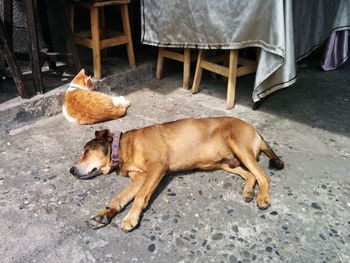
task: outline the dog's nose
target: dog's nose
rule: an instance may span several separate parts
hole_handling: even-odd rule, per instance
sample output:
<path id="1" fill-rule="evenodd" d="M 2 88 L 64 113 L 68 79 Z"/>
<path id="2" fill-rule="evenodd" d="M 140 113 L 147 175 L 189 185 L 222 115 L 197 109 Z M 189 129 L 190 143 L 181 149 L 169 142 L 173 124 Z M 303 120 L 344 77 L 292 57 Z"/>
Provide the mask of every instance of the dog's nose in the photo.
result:
<path id="1" fill-rule="evenodd" d="M 75 167 L 71 167 L 69 171 L 72 175 L 75 175 L 76 170 Z"/>

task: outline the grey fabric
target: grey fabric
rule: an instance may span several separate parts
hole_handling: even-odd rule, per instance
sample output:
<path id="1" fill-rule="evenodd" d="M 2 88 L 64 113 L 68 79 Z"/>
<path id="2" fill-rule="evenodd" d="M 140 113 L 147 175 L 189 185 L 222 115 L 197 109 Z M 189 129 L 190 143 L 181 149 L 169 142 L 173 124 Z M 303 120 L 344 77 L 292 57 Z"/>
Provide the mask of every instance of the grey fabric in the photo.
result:
<path id="1" fill-rule="evenodd" d="M 238 49 L 248 47 L 258 47 L 262 48 L 256 75 L 252 97 L 255 102 L 275 91 L 293 84 L 296 80 L 296 59 L 301 59 L 327 39 L 331 31 L 339 28 L 350 27 L 350 0 L 251 0 L 247 1 L 237 0 L 142 0 L 141 4 L 142 22 L 142 43 L 150 45 L 166 47 L 179 47 L 213 49 Z"/>
<path id="2" fill-rule="evenodd" d="M 323 57 L 321 61 L 321 66 L 324 71 L 334 70 L 346 62 L 348 58 L 350 30 L 342 30 L 344 31 L 339 31 L 333 32 L 328 40 L 324 50 Z"/>

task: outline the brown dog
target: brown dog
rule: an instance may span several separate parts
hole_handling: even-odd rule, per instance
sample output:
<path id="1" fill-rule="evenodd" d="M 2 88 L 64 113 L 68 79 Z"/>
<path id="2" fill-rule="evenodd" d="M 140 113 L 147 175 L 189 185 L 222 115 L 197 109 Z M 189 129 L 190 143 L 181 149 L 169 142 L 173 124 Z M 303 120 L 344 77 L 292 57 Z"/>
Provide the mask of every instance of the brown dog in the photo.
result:
<path id="1" fill-rule="evenodd" d="M 126 132 L 120 137 L 120 132 L 113 134 L 107 130 L 95 131 L 95 138 L 87 143 L 80 158 L 70 170 L 71 174 L 80 179 L 86 179 L 94 177 L 100 174 L 107 174 L 115 170 L 119 166 L 121 175 L 131 177 L 131 183 L 119 194 L 113 198 L 107 207 L 97 212 L 97 215 L 87 222 L 94 228 L 102 227 L 110 223 L 114 216 L 124 208 L 130 201 L 134 200 L 131 210 L 123 220 L 121 226 L 124 231 L 130 231 L 138 225 L 140 215 L 143 209 L 147 207 L 149 199 L 166 172 L 171 171 L 181 171 L 199 168 L 205 170 L 222 169 L 230 173 L 237 174 L 244 178 L 246 182 L 243 193 L 244 200 L 248 202 L 254 198 L 254 188 L 257 180 L 259 187 L 256 201 L 259 209 L 265 209 L 270 206 L 269 191 L 269 179 L 257 162 L 260 151 L 264 152 L 270 159 L 270 164 L 278 169 L 283 169 L 283 163 L 258 133 L 253 126 L 239 119 L 226 117 L 195 119 L 185 119 L 163 124 L 158 124 L 147 127 Z"/>

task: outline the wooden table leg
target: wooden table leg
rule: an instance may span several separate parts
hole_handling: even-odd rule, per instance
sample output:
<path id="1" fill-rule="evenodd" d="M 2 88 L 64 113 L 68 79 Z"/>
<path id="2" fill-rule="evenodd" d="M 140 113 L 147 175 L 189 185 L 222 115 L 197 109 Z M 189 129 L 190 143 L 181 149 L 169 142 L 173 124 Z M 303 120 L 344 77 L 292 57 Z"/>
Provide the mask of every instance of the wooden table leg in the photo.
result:
<path id="1" fill-rule="evenodd" d="M 71 10 L 67 10 L 69 11 L 67 12 L 66 6 L 70 6 L 65 4 L 64 0 L 60 0 L 63 8 L 63 22 L 64 32 L 66 37 L 67 51 L 71 54 L 75 70 L 78 72 L 81 70 L 81 65 L 80 61 L 75 44 L 74 43 L 71 25 L 73 23 L 74 26 L 74 21 L 71 21 L 72 20 L 68 18 L 68 12 L 69 16 L 73 16 L 73 20 L 74 20 L 74 13 L 70 13 L 75 11 Z"/>
<path id="2" fill-rule="evenodd" d="M 43 84 L 39 57 L 39 48 L 37 35 L 36 28 L 36 24 L 34 12 L 34 4 L 33 0 L 25 0 L 24 3 L 24 9 L 26 17 L 27 29 L 27 36 L 29 47 L 29 52 L 31 59 L 33 79 L 35 88 L 37 93 L 42 93 L 44 92 L 43 88 Z"/>
<path id="3" fill-rule="evenodd" d="M 238 52 L 238 50 L 230 50 L 229 61 L 228 81 L 227 92 L 227 109 L 231 109 L 234 107 L 235 101 L 235 94 L 236 84 L 237 72 Z"/>
<path id="4" fill-rule="evenodd" d="M 157 64 L 156 69 L 156 79 L 159 80 L 162 78 L 164 65 L 164 58 L 163 53 L 164 49 L 163 47 L 159 47 L 158 52 Z"/>
<path id="5" fill-rule="evenodd" d="M 127 4 L 122 4 L 121 7 L 121 11 L 122 21 L 124 33 L 126 36 L 128 40 L 127 47 L 127 51 L 129 63 L 130 67 L 134 69 L 135 68 L 136 68 L 134 53 L 132 40 L 130 24 L 129 19 L 128 8 Z"/>
<path id="6" fill-rule="evenodd" d="M 6 34 L 4 25 L 1 19 L 0 20 L 0 46 L 3 51 L 4 56 L 6 61 L 9 66 L 14 80 L 19 93 L 22 98 L 28 98 L 28 92 L 25 86 L 24 80 L 19 67 L 17 63 L 16 59 L 13 55 L 10 48 L 8 39 L 7 34 Z"/>
<path id="7" fill-rule="evenodd" d="M 191 53 L 189 48 L 185 48 L 184 51 L 183 71 L 183 88 L 188 89 L 190 88 L 190 73 L 191 57 Z"/>
<path id="8" fill-rule="evenodd" d="M 90 10 L 91 27 L 92 39 L 93 58 L 94 76 L 97 80 L 101 78 L 101 64 L 100 45 L 99 24 L 99 22 L 98 7 L 91 7 Z"/>
<path id="9" fill-rule="evenodd" d="M 202 49 L 200 49 L 198 55 L 197 64 L 196 66 L 194 78 L 192 88 L 192 94 L 194 94 L 198 92 L 199 91 L 199 87 L 201 80 L 203 70 L 201 66 L 201 63 L 204 57 L 204 50 Z"/>

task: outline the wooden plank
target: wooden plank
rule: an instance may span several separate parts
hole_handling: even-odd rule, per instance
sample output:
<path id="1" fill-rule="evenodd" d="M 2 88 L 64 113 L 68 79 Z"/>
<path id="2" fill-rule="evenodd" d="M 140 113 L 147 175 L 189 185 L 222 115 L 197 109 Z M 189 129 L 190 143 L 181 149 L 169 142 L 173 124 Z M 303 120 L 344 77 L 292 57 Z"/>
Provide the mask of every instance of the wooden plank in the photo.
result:
<path id="1" fill-rule="evenodd" d="M 175 60 L 181 62 L 185 61 L 184 60 L 184 55 L 176 52 L 165 49 L 164 48 L 163 55 L 164 57 Z"/>
<path id="2" fill-rule="evenodd" d="M 123 33 L 118 31 L 112 30 L 110 30 L 106 29 L 105 34 L 106 38 L 111 38 L 120 36 L 124 35 Z"/>
<path id="3" fill-rule="evenodd" d="M 29 53 L 31 57 L 32 72 L 34 84 L 36 92 L 40 93 L 44 93 L 43 87 L 43 83 L 42 79 L 40 62 L 39 57 L 39 48 L 36 27 L 36 23 L 34 13 L 34 5 L 33 0 L 27 0 L 25 1 L 24 2 L 24 9 L 26 17 L 27 29 L 27 36 L 29 48 Z"/>
<path id="4" fill-rule="evenodd" d="M 229 71 L 229 69 L 227 67 L 217 64 L 204 60 L 200 64 L 202 68 L 215 73 L 223 76 L 228 77 Z"/>
<path id="5" fill-rule="evenodd" d="M 203 58 L 204 58 L 204 50 L 200 49 L 198 55 L 194 78 L 192 88 L 192 94 L 194 94 L 198 92 L 199 90 L 199 86 L 201 81 L 202 73 L 203 70 L 201 66 Z"/>
<path id="6" fill-rule="evenodd" d="M 89 30 L 85 31 L 75 32 L 74 35 L 77 36 L 78 36 L 82 38 L 87 38 L 91 39 L 91 31 Z"/>
<path id="7" fill-rule="evenodd" d="M 126 44 L 128 43 L 128 40 L 126 36 L 122 35 L 123 36 L 117 36 L 119 37 L 105 39 L 100 41 L 100 49 L 102 49 L 115 46 L 117 45 Z"/>
<path id="8" fill-rule="evenodd" d="M 239 57 L 238 60 L 238 65 L 246 66 L 255 65 L 258 63 L 256 61 L 243 58 Z"/>
<path id="9" fill-rule="evenodd" d="M 223 62 L 228 59 L 226 58 L 228 57 L 227 54 L 222 54 L 224 55 L 220 55 L 209 57 L 208 56 L 205 60 L 210 62 L 215 63 Z"/>
<path id="10" fill-rule="evenodd" d="M 84 1 L 74 3 L 76 6 L 85 7 L 83 8 L 98 7 L 110 6 L 115 5 L 126 4 L 130 3 L 130 0 L 116 0 L 114 1 L 100 1 L 102 2 L 96 1 Z"/>
<path id="11" fill-rule="evenodd" d="M 135 68 L 136 67 L 133 46 L 131 31 L 127 4 L 124 4 L 120 6 L 121 12 L 122 21 L 124 33 L 127 38 L 128 42 L 127 43 L 127 52 L 128 56 L 129 64 L 131 68 Z"/>
<path id="12" fill-rule="evenodd" d="M 18 91 L 21 97 L 24 98 L 29 98 L 28 91 L 26 88 L 23 76 L 21 73 L 20 67 L 19 67 L 15 57 L 14 57 L 9 45 L 9 41 L 6 33 L 4 25 L 1 19 L 0 20 L 0 46 L 3 51 L 3 54 L 7 63 L 10 68 L 12 75 Z"/>
<path id="13" fill-rule="evenodd" d="M 74 36 L 74 42 L 79 45 L 87 47 L 92 49 L 93 48 L 93 44 L 91 39 L 87 38 L 85 38 L 81 37 L 76 34 Z"/>
<path id="14" fill-rule="evenodd" d="M 100 48 L 101 50 L 100 43 L 99 22 L 98 12 L 98 8 L 97 7 L 94 7 L 90 8 L 91 29 L 92 35 L 92 40 L 93 58 L 94 76 L 97 80 L 101 78 L 101 63 Z"/>
<path id="15" fill-rule="evenodd" d="M 189 48 L 185 48 L 184 51 L 183 71 L 183 88 L 185 89 L 189 89 L 190 83 L 190 74 L 191 56 L 191 52 Z"/>
<path id="16" fill-rule="evenodd" d="M 105 34 L 102 34 L 102 32 L 100 32 L 100 38 L 105 39 L 112 38 L 122 36 L 124 35 L 121 32 L 117 31 L 109 30 L 105 30 Z M 86 31 L 75 32 L 74 35 L 83 38 L 87 38 L 91 39 L 91 31 L 89 30 L 84 30 Z M 101 37 L 104 35 L 106 38 Z"/>
<path id="17" fill-rule="evenodd" d="M 254 65 L 246 66 L 244 66 L 238 67 L 237 73 L 237 77 L 238 77 L 249 74 L 256 72 L 257 66 L 255 63 Z"/>
<path id="18" fill-rule="evenodd" d="M 238 50 L 230 50 L 229 61 L 228 77 L 227 96 L 227 109 L 231 109 L 234 107 L 235 101 L 236 80 L 237 76 L 236 77 L 237 72 L 238 52 Z"/>
<path id="19" fill-rule="evenodd" d="M 164 48 L 160 47 L 159 46 L 158 54 L 156 70 L 156 79 L 159 80 L 162 78 L 164 65 L 164 58 L 163 54 Z"/>

